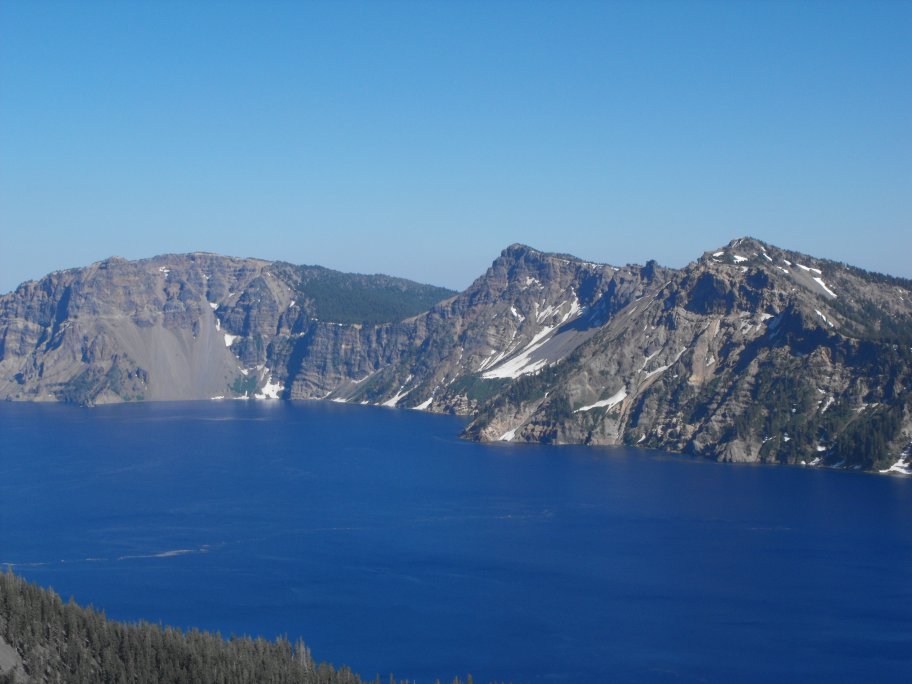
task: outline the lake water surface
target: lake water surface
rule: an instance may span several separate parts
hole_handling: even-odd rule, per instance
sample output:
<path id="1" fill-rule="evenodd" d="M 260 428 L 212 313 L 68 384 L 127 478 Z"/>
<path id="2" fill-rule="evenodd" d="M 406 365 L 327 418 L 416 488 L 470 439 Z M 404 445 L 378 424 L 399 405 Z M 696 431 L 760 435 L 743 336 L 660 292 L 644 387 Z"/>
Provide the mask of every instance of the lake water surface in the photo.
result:
<path id="1" fill-rule="evenodd" d="M 390 672 L 426 683 L 472 672 L 476 682 L 634 682 L 909 681 L 912 677 L 912 480 L 812 469 L 723 465 L 638 450 L 472 444 L 457 439 L 462 420 L 408 411 L 331 404 L 236 401 L 124 405 L 85 409 L 63 406 L 0 404 L 0 560 L 31 580 L 105 610 L 109 617 L 244 634 L 305 638 L 317 659 L 347 664 L 366 677 Z"/>

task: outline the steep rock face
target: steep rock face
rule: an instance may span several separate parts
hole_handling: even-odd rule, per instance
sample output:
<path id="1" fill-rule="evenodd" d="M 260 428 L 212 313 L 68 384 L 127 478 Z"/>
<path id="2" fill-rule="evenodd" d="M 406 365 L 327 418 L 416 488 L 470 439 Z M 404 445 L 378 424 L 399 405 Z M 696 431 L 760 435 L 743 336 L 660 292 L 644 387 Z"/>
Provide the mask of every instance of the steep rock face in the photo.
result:
<path id="1" fill-rule="evenodd" d="M 307 271 L 311 290 L 329 280 L 338 288 L 354 282 L 363 290 L 374 286 L 397 294 L 372 306 L 369 315 L 376 318 L 400 310 L 418 312 L 450 291 L 383 276 L 351 276 L 323 269 L 200 253 L 185 255 L 165 255 L 135 262 L 112 258 L 84 268 L 53 273 L 39 281 L 24 283 L 14 292 L 0 297 L 0 398 L 20 400 L 60 400 L 88 404 L 114 401 L 196 399 L 231 396 L 287 396 L 288 363 L 308 357 L 300 352 L 313 340 L 331 339 L 329 346 L 317 344 L 309 368 L 341 366 L 339 379 L 327 372 L 319 385 L 332 387 L 364 365 L 360 353 L 354 353 L 350 369 L 340 351 L 345 343 L 339 339 L 340 330 L 356 330 L 359 325 L 317 321 L 313 313 L 326 305 L 318 296 L 303 291 L 302 271 Z M 357 302 L 335 308 L 340 315 L 353 319 L 365 313 Z"/>
<path id="2" fill-rule="evenodd" d="M 838 264 L 791 253 L 744 238 L 708 255 L 676 274 L 668 284 L 621 311 L 565 361 L 519 386 L 507 387 L 478 414 L 466 432 L 478 439 L 600 444 L 635 444 L 691 453 L 727 461 L 841 464 L 869 468 L 888 466 L 912 438 L 910 389 L 912 378 L 912 296 L 908 282 L 876 276 Z"/>
<path id="3" fill-rule="evenodd" d="M 507 248 L 486 273 L 461 294 L 438 304 L 430 312 L 389 327 L 386 357 L 376 359 L 377 370 L 339 388 L 330 395 L 332 399 L 465 413 L 475 410 L 502 387 L 559 362 L 596 333 L 619 310 L 648 290 L 655 282 L 669 276 L 671 272 L 653 264 L 647 267 L 631 266 L 620 268 L 587 262 L 568 256 L 543 253 L 520 244 Z"/>
<path id="4" fill-rule="evenodd" d="M 110 259 L 85 268 L 54 273 L 38 282 L 25 283 L 13 293 L 0 297 L 0 396 L 17 399 L 57 399 L 87 403 L 136 399 L 203 398 L 224 390 L 227 379 L 238 370 L 236 361 L 227 350 L 218 322 L 207 302 L 215 290 L 230 285 L 239 289 L 258 265 L 202 255 L 166 256 L 138 262 Z"/>

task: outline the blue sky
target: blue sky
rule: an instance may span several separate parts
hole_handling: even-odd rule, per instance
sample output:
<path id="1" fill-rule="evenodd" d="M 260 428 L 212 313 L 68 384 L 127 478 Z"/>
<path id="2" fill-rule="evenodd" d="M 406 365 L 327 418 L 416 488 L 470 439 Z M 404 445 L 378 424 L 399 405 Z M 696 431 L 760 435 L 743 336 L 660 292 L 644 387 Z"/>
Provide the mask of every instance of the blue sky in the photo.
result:
<path id="1" fill-rule="evenodd" d="M 201 250 L 398 275 L 463 289 L 512 241 L 615 264 L 648 260 L 678 267 L 737 236 L 752 235 L 784 247 L 912 277 L 912 2 L 169 2 L 4 2 L 0 3 L 0 292 L 55 269 L 83 265 L 114 254 L 134 259 L 160 253 Z"/>

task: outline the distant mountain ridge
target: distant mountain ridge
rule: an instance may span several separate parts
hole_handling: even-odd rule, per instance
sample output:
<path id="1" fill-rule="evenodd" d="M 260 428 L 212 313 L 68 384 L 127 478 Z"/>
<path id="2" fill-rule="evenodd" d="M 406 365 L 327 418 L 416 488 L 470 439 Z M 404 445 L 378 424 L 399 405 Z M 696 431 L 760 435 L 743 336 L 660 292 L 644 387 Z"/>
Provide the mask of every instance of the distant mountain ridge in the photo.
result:
<path id="1" fill-rule="evenodd" d="M 669 269 L 653 263 L 615 267 L 513 244 L 462 294 L 384 276 L 357 276 L 314 267 L 206 254 L 170 255 L 132 262 L 112 258 L 88 267 L 55 273 L 0 297 L 0 398 L 94 403 L 146 399 L 262 398 L 325 399 L 459 413 L 471 417 L 465 436 L 488 441 L 642 445 L 729 461 L 800 463 L 912 472 L 912 282 L 774 247 L 750 237 L 707 252 L 683 269 Z"/>

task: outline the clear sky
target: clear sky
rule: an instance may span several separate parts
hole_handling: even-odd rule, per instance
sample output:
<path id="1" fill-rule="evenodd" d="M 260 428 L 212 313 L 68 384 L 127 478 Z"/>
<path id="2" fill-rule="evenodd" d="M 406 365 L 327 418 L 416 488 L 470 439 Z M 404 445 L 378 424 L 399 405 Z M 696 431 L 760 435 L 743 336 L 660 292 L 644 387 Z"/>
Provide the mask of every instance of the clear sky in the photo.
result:
<path id="1" fill-rule="evenodd" d="M 4 0 L 0 4 L 0 293 L 59 268 L 84 265 L 114 254 L 130 258 L 197 250 L 318 264 L 357 272 L 383 272 L 462 289 L 512 241 L 614 264 L 648 260 L 679 267 L 711 248 L 743 235 L 892 274 L 912 276 L 912 2 L 496 2 L 202 2 L 43 2 Z"/>

